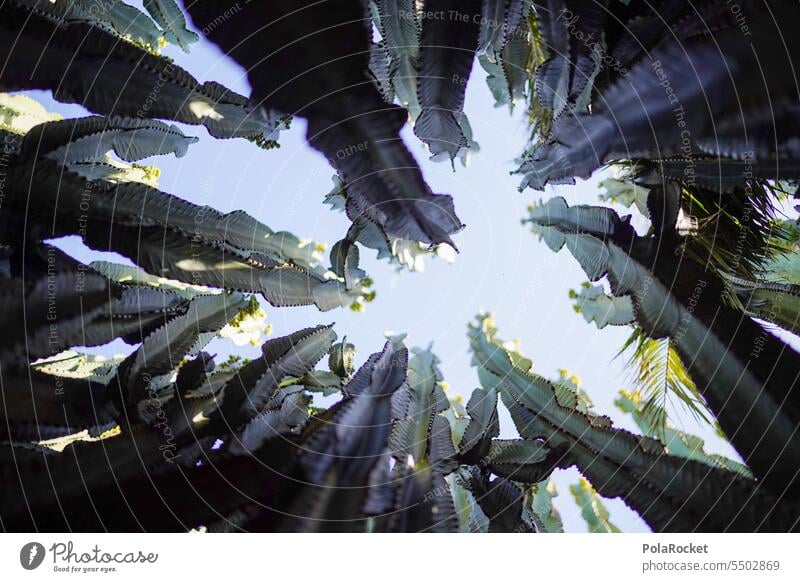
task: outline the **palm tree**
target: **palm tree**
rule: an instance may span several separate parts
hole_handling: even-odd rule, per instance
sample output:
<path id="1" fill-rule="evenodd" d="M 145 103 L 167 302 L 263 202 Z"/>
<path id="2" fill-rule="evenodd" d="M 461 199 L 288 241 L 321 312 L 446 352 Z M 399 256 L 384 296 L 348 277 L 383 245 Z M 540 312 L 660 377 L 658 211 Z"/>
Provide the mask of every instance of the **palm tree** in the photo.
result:
<path id="1" fill-rule="evenodd" d="M 249 3 L 206 1 L 145 0 L 145 13 L 118 0 L 101 9 L 81 0 L 9 0 L 0 4 L 0 139 L 0 244 L 4 335 L 0 343 L 2 474 L 7 491 L 0 504 L 2 527 L 17 531 L 449 531 L 552 532 L 564 530 L 554 504 L 553 471 L 577 466 L 583 478 L 569 489 L 592 532 L 618 532 L 601 498 L 620 497 L 656 531 L 796 531 L 800 526 L 798 355 L 757 319 L 797 332 L 796 228 L 778 215 L 796 172 L 796 88 L 788 71 L 798 46 L 775 25 L 798 16 L 797 6 L 742 0 L 740 15 L 721 3 L 593 1 L 539 0 L 344 0 Z M 361 308 L 375 297 L 371 278 L 359 267 L 361 247 L 411 269 L 425 254 L 445 254 L 461 224 L 450 196 L 433 192 L 399 134 L 407 122 L 436 160 L 465 163 L 479 148 L 464 110 L 465 89 L 477 57 L 497 105 L 528 107 L 532 140 L 520 163 L 523 187 L 567 183 L 612 165 L 620 174 L 614 196 L 637 204 L 651 222 L 645 235 L 607 206 L 570 206 L 562 196 L 532 207 L 526 220 L 554 252 L 566 246 L 591 282 L 573 295 L 587 322 L 630 326 L 639 390 L 620 394 L 616 405 L 633 418 L 643 435 L 615 428 L 568 372 L 551 381 L 532 372 L 531 361 L 499 338 L 491 317 L 483 313 L 467 330 L 479 382 L 465 406 L 448 393 L 433 349 L 406 348 L 404 336 L 393 336 L 355 370 L 355 347 L 325 324 L 263 341 L 259 358 L 219 361 L 204 349 L 217 336 L 258 343 L 268 331 L 256 294 L 271 307 Z M 202 126 L 216 139 L 245 139 L 272 150 L 293 116 L 306 119 L 308 143 L 327 157 L 337 176 L 326 202 L 346 213 L 352 224 L 324 261 L 322 246 L 270 228 L 241 211 L 223 213 L 158 189 L 158 169 L 138 164 L 152 155 L 183 155 L 196 140 L 173 123 Z M 167 42 L 187 51 L 198 38 L 190 23 L 246 69 L 253 93 L 245 98 L 214 82 L 202 83 L 159 53 Z M 745 462 L 706 453 L 702 440 L 674 428 L 660 399 L 672 391 L 702 417 L 715 421 Z M 91 249 L 118 252 L 138 267 L 73 260 L 48 241 L 75 234 Z M 17 92 L 48 89 L 58 101 L 83 105 L 93 116 L 63 120 Z M 137 347 L 129 356 L 105 360 L 72 348 L 103 345 L 117 339 Z M 519 438 L 500 438 L 499 406 L 509 410 Z M 338 395 L 335 405 L 322 407 L 316 397 Z"/>

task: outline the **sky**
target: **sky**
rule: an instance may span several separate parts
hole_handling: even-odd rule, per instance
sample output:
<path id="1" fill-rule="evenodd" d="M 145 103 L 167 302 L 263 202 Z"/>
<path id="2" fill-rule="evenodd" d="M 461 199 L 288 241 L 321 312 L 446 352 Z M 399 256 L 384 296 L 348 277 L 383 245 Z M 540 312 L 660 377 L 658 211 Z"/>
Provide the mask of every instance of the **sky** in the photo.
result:
<path id="1" fill-rule="evenodd" d="M 468 85 L 465 109 L 482 151 L 472 156 L 469 167 L 430 162 L 423 145 L 407 127 L 403 136 L 434 192 L 451 194 L 465 229 L 454 237 L 460 251 L 453 265 L 436 258 L 427 259 L 424 273 L 396 272 L 394 265 L 376 260 L 374 251 L 362 249 L 362 266 L 374 280 L 377 297 L 361 314 L 345 309 L 322 313 L 312 307 L 274 308 L 262 301 L 275 337 L 306 327 L 335 322 L 337 333 L 356 345 L 358 365 L 384 344 L 386 332 L 408 333 L 407 345 L 426 347 L 432 342 L 451 395 L 462 395 L 465 402 L 479 382 L 468 351 L 467 326 L 481 310 L 493 313 L 501 339 L 520 341 L 523 353 L 534 362 L 534 372 L 554 379 L 563 367 L 579 377 L 599 413 L 609 415 L 617 426 L 637 430 L 632 421 L 612 404 L 620 389 L 633 387 L 622 358 L 614 358 L 631 331 L 628 327 L 599 329 L 576 314 L 567 293 L 587 279 L 566 249 L 556 254 L 520 223 L 528 204 L 560 194 L 571 204 L 597 204 L 599 175 L 573 186 L 549 187 L 547 192 L 518 191 L 519 177 L 510 175 L 530 133 L 522 104 L 510 115 L 508 108 L 494 108 L 482 68 L 476 65 Z M 294 119 L 290 130 L 281 134 L 280 149 L 265 151 L 244 140 L 215 140 L 201 127 L 182 127 L 186 134 L 201 137 L 184 158 L 160 157 L 145 161 L 161 168 L 160 188 L 197 204 L 207 204 L 225 212 L 241 208 L 274 230 L 288 230 L 301 237 L 332 244 L 343 237 L 350 222 L 321 201 L 331 188 L 333 172 L 323 156 L 306 145 L 304 120 Z M 250 91 L 242 69 L 203 39 L 187 55 L 170 46 L 164 52 L 201 81 L 214 80 L 248 96 Z M 555 500 L 567 531 L 587 531 L 567 487 L 578 480 L 577 470 L 558 471 L 554 478 L 560 495 Z M 707 440 L 707 450 L 737 458 L 733 450 L 706 427 L 697 426 L 687 415 L 675 414 L 675 425 Z M 619 500 L 607 500 L 613 522 L 624 531 L 649 531 L 642 520 Z M 88 251 L 75 237 L 57 242 L 66 251 L 83 260 L 108 259 L 108 254 Z M 48 94 L 32 92 L 44 105 L 66 117 L 86 114 L 80 107 L 55 103 Z M 212 351 L 224 356 L 227 350 L 252 358 L 259 348 L 241 348 L 217 342 Z M 108 354 L 129 352 L 132 348 L 118 341 L 93 352 Z M 503 438 L 517 436 L 506 412 L 501 416 Z"/>

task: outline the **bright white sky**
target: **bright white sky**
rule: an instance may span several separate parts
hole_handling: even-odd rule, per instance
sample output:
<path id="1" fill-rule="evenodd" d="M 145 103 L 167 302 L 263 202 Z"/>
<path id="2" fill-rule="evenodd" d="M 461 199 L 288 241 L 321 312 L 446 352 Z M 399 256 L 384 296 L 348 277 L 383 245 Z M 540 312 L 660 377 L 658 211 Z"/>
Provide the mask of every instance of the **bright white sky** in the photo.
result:
<path id="1" fill-rule="evenodd" d="M 524 354 L 534 361 L 534 371 L 553 378 L 564 367 L 580 377 L 598 412 L 611 416 L 619 426 L 635 430 L 635 425 L 612 404 L 620 388 L 630 388 L 622 359 L 613 359 L 630 332 L 628 327 L 598 330 L 575 313 L 567 292 L 585 281 L 585 275 L 566 250 L 556 255 L 519 223 L 529 202 L 560 193 L 571 203 L 597 204 L 597 178 L 575 186 L 562 186 L 545 193 L 517 192 L 518 176 L 509 176 L 529 134 L 523 106 L 511 116 L 506 108 L 496 109 L 477 62 L 468 87 L 466 107 L 481 152 L 473 156 L 468 168 L 429 161 L 421 143 L 407 129 L 405 138 L 435 192 L 453 194 L 459 216 L 468 227 L 454 238 L 461 251 L 453 265 L 431 258 L 424 273 L 395 273 L 394 267 L 374 259 L 374 251 L 362 250 L 362 266 L 374 278 L 378 295 L 363 314 L 342 310 L 322 314 L 312 307 L 278 309 L 265 306 L 276 336 L 321 323 L 336 322 L 337 333 L 357 345 L 359 363 L 383 345 L 385 331 L 408 333 L 409 346 L 433 343 L 451 392 L 467 398 L 479 382 L 469 360 L 466 326 L 481 309 L 493 312 L 503 340 L 520 339 Z M 331 244 L 343 237 L 349 224 L 343 213 L 334 212 L 321 201 L 331 187 L 332 170 L 322 156 L 305 144 L 305 122 L 295 119 L 291 131 L 282 133 L 278 150 L 264 151 L 243 140 L 214 140 L 203 128 L 187 127 L 184 132 L 201 138 L 183 159 L 164 157 L 146 161 L 162 168 L 161 189 L 198 204 L 208 204 L 224 212 L 242 208 L 272 228 Z M 166 53 L 200 80 L 215 80 L 246 95 L 250 91 L 241 69 L 203 39 L 188 56 L 169 46 Z M 567 531 L 587 531 L 567 487 L 579 479 L 575 469 L 558 473 L 555 478 L 560 494 L 556 501 Z M 613 522 L 624 531 L 647 531 L 647 525 L 619 500 L 608 500 Z M 727 444 L 680 415 L 682 427 L 707 439 L 708 451 L 735 455 Z M 64 116 L 83 115 L 81 108 L 56 103 L 39 92 L 33 96 Z M 109 257 L 85 251 L 75 239 L 61 243 L 61 247 L 84 260 Z M 253 357 L 258 348 L 244 349 L 218 342 L 211 349 L 223 357 L 230 351 Z M 121 341 L 97 351 L 104 353 L 130 351 Z M 503 437 L 516 436 L 507 414 L 503 415 Z"/>

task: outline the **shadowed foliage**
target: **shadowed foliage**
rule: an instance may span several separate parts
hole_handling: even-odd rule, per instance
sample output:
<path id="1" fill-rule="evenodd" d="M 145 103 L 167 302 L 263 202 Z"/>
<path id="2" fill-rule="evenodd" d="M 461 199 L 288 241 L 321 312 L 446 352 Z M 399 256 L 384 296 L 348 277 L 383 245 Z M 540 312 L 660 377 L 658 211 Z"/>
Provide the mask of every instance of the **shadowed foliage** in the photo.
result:
<path id="1" fill-rule="evenodd" d="M 734 12 L 727 2 L 520 0 L 279 0 L 267 2 L 144 0 L 142 10 L 119 0 L 96 5 L 81 0 L 5 0 L 0 9 L 0 310 L 4 334 L 0 338 L 0 525 L 6 531 L 559 532 L 564 528 L 557 506 L 572 498 L 591 533 L 620 531 L 603 498 L 619 498 L 656 532 L 797 531 L 800 526 L 800 355 L 783 339 L 800 328 L 799 229 L 782 215 L 798 174 L 797 86 L 791 74 L 800 42 L 781 28 L 800 16 L 796 3 L 741 0 Z M 572 183 L 601 169 L 617 172 L 601 183 L 603 201 L 642 215 L 621 215 L 609 206 L 572 205 L 561 195 L 531 206 L 523 221 L 556 253 L 566 246 L 590 280 L 571 294 L 577 312 L 598 327 L 629 326 L 634 389 L 619 391 L 615 405 L 639 430 L 627 431 L 596 409 L 577 378 L 563 369 L 556 380 L 539 375 L 515 343 L 501 342 L 491 316 L 481 313 L 466 334 L 479 385 L 464 402 L 449 390 L 433 345 L 409 348 L 404 335 L 387 335 L 383 348 L 363 359 L 329 320 L 272 338 L 268 310 L 311 305 L 310 319 L 344 306 L 360 312 L 376 295 L 360 263 L 363 248 L 413 271 L 430 255 L 447 258 L 462 225 L 450 195 L 434 193 L 400 134 L 407 123 L 435 161 L 466 164 L 480 149 L 463 108 L 477 58 L 496 106 L 527 106 L 532 136 L 519 166 L 523 188 Z M 270 227 L 242 211 L 222 212 L 161 190 L 152 156 L 190 156 L 199 124 L 215 139 L 244 138 L 265 150 L 275 149 L 292 116 L 307 121 L 307 143 L 325 156 L 337 175 L 325 202 L 346 213 L 352 225 L 331 248 Z M 168 43 L 188 52 L 201 34 L 246 70 L 253 94 L 242 96 L 212 81 L 202 83 L 160 53 Z M 725 436 L 740 459 L 719 455 L 669 417 L 671 395 Z M 48 90 L 57 102 L 81 105 L 91 115 L 63 120 L 22 91 Z M 90 250 L 116 253 L 127 263 L 82 261 L 59 249 L 64 237 L 76 237 Z M 214 354 L 224 342 L 261 347 L 253 359 Z M 556 474 L 571 467 L 582 474 L 557 503 Z M 93 351 L 119 341 L 130 353 L 106 358 Z"/>

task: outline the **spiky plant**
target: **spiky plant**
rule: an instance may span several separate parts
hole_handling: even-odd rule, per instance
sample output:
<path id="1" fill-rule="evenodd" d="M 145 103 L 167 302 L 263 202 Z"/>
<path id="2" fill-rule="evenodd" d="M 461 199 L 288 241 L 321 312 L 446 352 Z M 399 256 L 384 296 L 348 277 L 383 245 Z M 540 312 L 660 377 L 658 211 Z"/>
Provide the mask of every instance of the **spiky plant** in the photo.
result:
<path id="1" fill-rule="evenodd" d="M 644 334 L 655 339 L 668 337 L 699 392 L 729 438 L 764 486 L 773 485 L 777 495 L 790 494 L 798 485 L 792 455 L 784 456 L 785 452 L 799 445 L 794 428 L 797 424 L 796 370 L 800 362 L 800 356 L 745 313 L 729 305 L 725 298 L 730 291 L 715 269 L 695 262 L 680 252 L 680 239 L 675 230 L 677 206 L 666 204 L 674 210 L 653 223 L 660 225 L 655 234 L 641 237 L 610 208 L 585 206 L 570 207 L 560 196 L 531 211 L 530 220 L 540 228 L 544 239 L 554 251 L 566 246 L 592 281 L 607 277 L 614 296 L 629 296 L 633 302 L 636 322 Z M 749 430 L 742 430 L 744 422 Z"/>
<path id="2" fill-rule="evenodd" d="M 792 270 L 797 238 L 777 218 L 776 191 L 798 176 L 795 86 L 786 72 L 800 45 L 775 27 L 797 18 L 797 5 L 743 0 L 753 39 L 743 44 L 735 15 L 717 4 L 594 2 L 560 0 L 294 1 L 267 2 L 195 1 L 144 0 L 145 13 L 117 0 L 100 13 L 81 0 L 8 0 L 0 4 L 1 91 L 48 90 L 57 101 L 83 105 L 93 116 L 64 121 L 17 95 L 0 96 L 0 263 L 2 423 L 0 522 L 4 529 L 34 531 L 561 531 L 553 471 L 576 466 L 584 477 L 571 488 L 591 531 L 616 531 L 600 497 L 621 498 L 656 531 L 796 531 L 800 525 L 800 404 L 796 395 L 800 357 L 751 315 L 795 332 L 800 311 L 792 298 L 797 280 L 775 280 Z M 526 186 L 567 183 L 612 163 L 628 167 L 633 199 L 652 221 L 644 236 L 609 208 L 570 205 L 561 197 L 531 209 L 529 220 L 554 251 L 567 246 L 592 282 L 607 278 L 612 296 L 587 288 L 575 294 L 582 314 L 598 324 L 634 325 L 639 364 L 664 356 L 658 372 L 639 376 L 639 392 L 623 393 L 617 402 L 645 434 L 616 429 L 567 374 L 552 382 L 533 372 L 531 360 L 498 339 L 490 317 L 480 316 L 468 333 L 480 384 L 464 407 L 448 394 L 432 348 L 407 350 L 402 336 L 392 336 L 355 371 L 355 348 L 325 324 L 263 342 L 259 358 L 218 362 L 203 349 L 218 336 L 260 342 L 258 293 L 270 306 L 360 307 L 374 298 L 370 279 L 359 266 L 360 246 L 414 269 L 423 255 L 443 251 L 462 226 L 450 196 L 433 193 L 399 134 L 408 121 L 434 158 L 451 162 L 478 151 L 463 105 L 476 56 L 498 105 L 528 102 L 534 136 L 520 169 Z M 324 265 L 318 248 L 236 211 L 225 214 L 159 190 L 157 170 L 136 164 L 153 155 L 183 155 L 196 139 L 171 123 L 205 127 L 214 138 L 244 138 L 270 150 L 292 116 L 307 120 L 309 144 L 327 157 L 339 179 L 327 201 L 353 222 Z M 254 92 L 247 98 L 213 82 L 202 83 L 159 53 L 166 42 L 187 50 L 198 38 L 188 21 L 245 68 Z M 714 417 L 745 463 L 707 453 L 702 441 L 673 427 L 651 402 L 669 389 Z M 49 243 L 76 234 L 91 249 L 117 252 L 136 265 L 84 264 Z M 104 345 L 118 339 L 136 347 L 129 356 L 104 360 L 72 348 Z M 500 438 L 499 405 L 509 410 L 520 438 Z M 423 18 L 424 13 L 456 13 L 460 18 Z M 333 406 L 314 398 L 336 396 Z"/>

